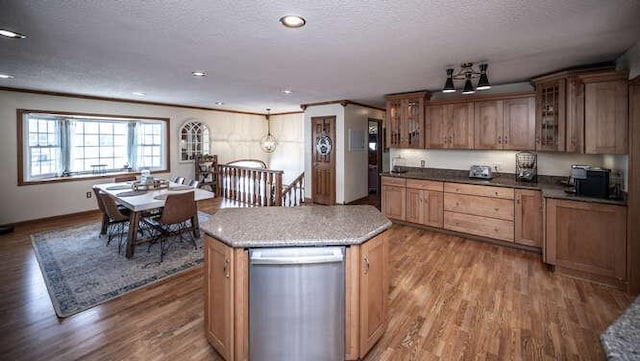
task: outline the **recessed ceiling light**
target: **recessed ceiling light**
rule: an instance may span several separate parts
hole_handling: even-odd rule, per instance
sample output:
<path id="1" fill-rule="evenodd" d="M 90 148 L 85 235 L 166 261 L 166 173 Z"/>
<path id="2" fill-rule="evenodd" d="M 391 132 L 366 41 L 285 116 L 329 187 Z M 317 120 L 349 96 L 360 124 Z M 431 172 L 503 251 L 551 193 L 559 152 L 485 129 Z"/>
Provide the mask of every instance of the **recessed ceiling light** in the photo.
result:
<path id="1" fill-rule="evenodd" d="M 196 71 L 192 72 L 192 75 L 196 77 L 203 77 L 207 76 L 206 72 L 199 71 Z"/>
<path id="2" fill-rule="evenodd" d="M 6 74 L 0 74 L 0 79 L 13 79 L 14 77 L 14 76 Z"/>
<path id="3" fill-rule="evenodd" d="M 279 20 L 283 26 L 290 28 L 299 28 L 305 25 L 306 24 L 306 20 L 300 16 L 296 15 L 286 15 L 282 17 Z"/>
<path id="4" fill-rule="evenodd" d="M 224 102 L 220 101 L 216 101 L 215 104 L 216 105 L 224 105 Z"/>
<path id="5" fill-rule="evenodd" d="M 134 92 L 131 94 L 139 96 L 144 96 L 147 94 L 143 92 Z"/>
<path id="6" fill-rule="evenodd" d="M 19 33 L 14 32 L 9 30 L 4 29 L 0 29 L 0 35 L 3 36 L 10 38 L 14 38 L 21 39 L 26 38 L 26 36 Z"/>
<path id="7" fill-rule="evenodd" d="M 284 94 L 288 95 L 293 93 L 293 91 L 289 89 L 283 89 L 285 90 L 280 91 Z"/>

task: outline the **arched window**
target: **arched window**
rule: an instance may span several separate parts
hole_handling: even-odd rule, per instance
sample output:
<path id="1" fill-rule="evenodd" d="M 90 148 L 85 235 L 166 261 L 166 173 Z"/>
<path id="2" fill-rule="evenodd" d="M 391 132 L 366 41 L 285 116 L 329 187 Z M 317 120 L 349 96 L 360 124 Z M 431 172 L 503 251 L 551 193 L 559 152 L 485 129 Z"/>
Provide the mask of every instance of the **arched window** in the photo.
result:
<path id="1" fill-rule="evenodd" d="M 180 129 L 180 143 L 179 145 L 180 149 L 181 161 L 189 161 L 194 159 L 196 155 L 202 155 L 209 154 L 210 150 L 210 133 L 208 127 L 203 123 L 196 121 L 191 121 L 184 124 Z"/>

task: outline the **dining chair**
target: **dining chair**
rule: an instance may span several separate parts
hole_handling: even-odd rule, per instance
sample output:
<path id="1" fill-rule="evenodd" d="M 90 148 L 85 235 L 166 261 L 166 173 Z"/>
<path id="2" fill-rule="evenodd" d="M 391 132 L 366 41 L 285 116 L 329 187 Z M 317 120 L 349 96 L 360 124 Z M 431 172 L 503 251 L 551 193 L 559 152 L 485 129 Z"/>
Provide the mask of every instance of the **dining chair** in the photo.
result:
<path id="1" fill-rule="evenodd" d="M 187 187 L 194 188 L 198 188 L 200 182 L 196 180 L 193 179 L 189 181 L 187 185 L 189 186 Z"/>
<path id="2" fill-rule="evenodd" d="M 183 177 L 175 177 L 174 183 L 180 184 L 184 184 L 185 178 Z"/>
<path id="3" fill-rule="evenodd" d="M 116 183 L 123 182 L 134 181 L 136 180 L 136 176 L 134 175 L 120 175 L 122 176 L 117 176 L 114 178 L 114 182 Z"/>
<path id="4" fill-rule="evenodd" d="M 149 248 L 156 243 L 160 243 L 160 262 L 162 262 L 172 242 L 180 240 L 188 239 L 195 248 L 197 248 L 194 235 L 194 227 L 193 220 L 197 215 L 197 206 L 195 200 L 193 191 L 178 193 L 168 194 L 160 216 L 146 219 L 144 221 L 149 223 L 157 230 L 157 234 L 152 238 Z"/>
<path id="5" fill-rule="evenodd" d="M 104 205 L 101 198 L 102 195 L 108 195 L 97 188 L 93 188 L 94 195 L 95 195 L 98 208 L 102 215 L 102 221 L 100 235 L 106 235 L 109 224 L 109 218 L 106 213 Z M 121 205 L 116 205 L 119 212 L 128 217 L 129 217 L 130 213 L 129 209 Z"/>
<path id="6" fill-rule="evenodd" d="M 107 247 L 113 238 L 117 236 L 118 238 L 118 253 L 120 253 L 124 242 L 127 238 L 123 236 L 127 233 L 129 222 L 129 216 L 122 213 L 118 208 L 117 204 L 108 194 L 99 192 L 97 196 L 98 196 L 102 204 L 107 220 L 106 234 L 108 234 Z"/>

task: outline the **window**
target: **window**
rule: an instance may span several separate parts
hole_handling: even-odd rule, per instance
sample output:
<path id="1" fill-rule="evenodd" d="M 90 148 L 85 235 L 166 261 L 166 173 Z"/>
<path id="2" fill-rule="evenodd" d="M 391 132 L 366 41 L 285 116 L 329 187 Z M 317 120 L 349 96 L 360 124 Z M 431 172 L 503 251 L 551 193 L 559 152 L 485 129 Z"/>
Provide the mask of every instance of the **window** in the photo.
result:
<path id="1" fill-rule="evenodd" d="M 153 171 L 169 171 L 168 130 L 169 119 L 163 118 L 154 119 L 137 117 L 92 115 L 88 114 L 54 113 L 19 109 L 18 128 L 22 144 L 20 148 L 20 184 L 90 176 L 98 174 L 117 173 L 147 169 Z"/>
<path id="2" fill-rule="evenodd" d="M 184 124 L 180 130 L 180 142 L 179 146 L 181 153 L 181 161 L 189 161 L 194 159 L 196 155 L 204 155 L 209 154 L 210 148 L 210 137 L 209 130 L 206 125 L 200 122 L 192 121 Z"/>

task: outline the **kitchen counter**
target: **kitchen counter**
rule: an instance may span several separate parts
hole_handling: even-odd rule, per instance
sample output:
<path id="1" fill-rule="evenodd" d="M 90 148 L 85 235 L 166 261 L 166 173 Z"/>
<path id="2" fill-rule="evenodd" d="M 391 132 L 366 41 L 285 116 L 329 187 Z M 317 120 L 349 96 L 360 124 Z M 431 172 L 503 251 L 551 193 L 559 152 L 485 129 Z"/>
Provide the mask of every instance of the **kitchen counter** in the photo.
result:
<path id="1" fill-rule="evenodd" d="M 212 216 L 210 221 L 200 223 L 201 229 L 207 234 L 234 248 L 304 246 L 358 245 L 381 233 L 391 226 L 391 222 L 374 207 L 366 205 L 358 206 L 320 206 L 315 205 L 298 207 L 267 207 L 222 209 Z"/>
<path id="2" fill-rule="evenodd" d="M 528 182 L 516 181 L 514 173 L 494 173 L 494 177 L 490 180 L 471 178 L 468 177 L 469 172 L 464 170 L 425 168 L 401 167 L 402 172 L 387 172 L 381 173 L 381 176 L 413 179 L 420 179 L 436 181 L 493 186 L 527 189 L 540 190 L 545 198 L 553 198 L 587 202 L 602 203 L 618 205 L 626 205 L 625 199 L 608 199 L 578 196 L 564 192 L 567 186 L 559 183 L 567 178 L 565 177 L 538 175 L 538 182 Z"/>
<path id="3" fill-rule="evenodd" d="M 600 336 L 602 347 L 608 360 L 624 361 L 629 360 L 636 360 L 640 359 L 640 295 L 622 314 L 619 318 L 610 325 Z"/>

